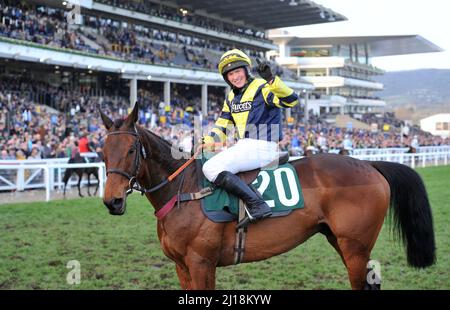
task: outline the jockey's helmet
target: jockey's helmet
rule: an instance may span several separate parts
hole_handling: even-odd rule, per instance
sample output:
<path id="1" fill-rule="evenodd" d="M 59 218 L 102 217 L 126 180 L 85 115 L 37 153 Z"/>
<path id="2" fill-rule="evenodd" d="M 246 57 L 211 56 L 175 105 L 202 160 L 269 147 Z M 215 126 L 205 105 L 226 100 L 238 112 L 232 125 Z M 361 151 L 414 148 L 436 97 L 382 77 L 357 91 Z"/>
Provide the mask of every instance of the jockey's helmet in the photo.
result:
<path id="1" fill-rule="evenodd" d="M 220 61 L 218 65 L 218 69 L 219 71 L 227 82 L 226 75 L 230 71 L 240 67 L 245 67 L 248 76 L 249 73 L 249 69 L 247 67 L 251 67 L 251 60 L 245 53 L 238 49 L 233 49 L 226 52 L 221 56 Z"/>

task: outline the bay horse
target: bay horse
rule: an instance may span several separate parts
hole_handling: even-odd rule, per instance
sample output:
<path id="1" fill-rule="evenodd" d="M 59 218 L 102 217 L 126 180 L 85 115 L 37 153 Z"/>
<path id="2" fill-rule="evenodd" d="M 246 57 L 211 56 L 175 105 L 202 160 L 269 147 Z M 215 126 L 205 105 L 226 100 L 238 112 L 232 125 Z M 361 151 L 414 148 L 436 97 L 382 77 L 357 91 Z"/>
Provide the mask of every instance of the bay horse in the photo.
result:
<path id="1" fill-rule="evenodd" d="M 367 285 L 367 265 L 390 204 L 393 212 L 394 228 L 405 244 L 408 263 L 418 269 L 432 265 L 435 261 L 435 243 L 431 210 L 425 187 L 419 175 L 409 167 L 392 162 L 370 162 L 332 154 L 319 154 L 291 162 L 299 176 L 304 197 L 304 208 L 294 210 L 287 216 L 266 219 L 248 226 L 243 262 L 249 263 L 263 260 L 290 250 L 304 242 L 316 233 L 322 233 L 339 254 L 348 272 L 348 276 L 352 289 L 372 288 Z M 188 178 L 182 184 L 180 175 L 167 183 L 167 177 L 185 163 L 185 159 L 173 159 L 170 143 L 136 124 L 138 117 L 138 104 L 136 103 L 131 113 L 124 119 L 114 121 L 100 111 L 107 133 L 103 150 L 108 176 L 103 200 L 111 215 L 123 215 L 126 209 L 126 197 L 135 180 L 143 187 L 152 188 L 152 192 L 146 192 L 146 197 L 157 212 L 176 195 L 181 184 L 181 192 L 195 192 L 199 190 L 195 176 L 198 168 L 193 164 L 187 166 L 184 172 Z M 216 223 L 210 220 L 203 214 L 199 200 L 183 202 L 157 221 L 157 234 L 165 255 L 175 262 L 177 275 L 182 289 L 215 289 L 216 268 L 233 264 L 236 222 Z"/>

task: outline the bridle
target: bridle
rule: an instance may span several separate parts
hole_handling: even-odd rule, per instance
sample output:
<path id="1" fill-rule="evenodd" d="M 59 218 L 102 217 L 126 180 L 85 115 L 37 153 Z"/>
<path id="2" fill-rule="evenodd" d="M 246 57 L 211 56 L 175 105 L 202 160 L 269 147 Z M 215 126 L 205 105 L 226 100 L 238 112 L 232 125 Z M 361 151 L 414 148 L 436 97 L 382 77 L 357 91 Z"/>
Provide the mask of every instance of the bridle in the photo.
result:
<path id="1" fill-rule="evenodd" d="M 133 163 L 133 172 L 130 174 L 123 170 L 115 168 L 108 169 L 105 174 L 115 173 L 120 175 L 128 179 L 129 183 L 129 188 L 126 193 L 126 195 L 132 194 L 133 190 L 140 191 L 142 195 L 153 192 L 159 189 L 169 182 L 168 178 L 164 180 L 157 185 L 151 188 L 147 189 L 141 186 L 137 180 L 137 175 L 138 175 L 141 163 L 141 155 L 144 160 L 148 159 L 147 158 L 147 154 L 145 148 L 140 140 L 136 127 L 134 127 L 134 131 L 114 131 L 107 133 L 107 136 L 114 135 L 127 134 L 136 137 L 135 141 L 133 145 L 130 150 L 134 148 L 135 150 L 135 157 Z"/>

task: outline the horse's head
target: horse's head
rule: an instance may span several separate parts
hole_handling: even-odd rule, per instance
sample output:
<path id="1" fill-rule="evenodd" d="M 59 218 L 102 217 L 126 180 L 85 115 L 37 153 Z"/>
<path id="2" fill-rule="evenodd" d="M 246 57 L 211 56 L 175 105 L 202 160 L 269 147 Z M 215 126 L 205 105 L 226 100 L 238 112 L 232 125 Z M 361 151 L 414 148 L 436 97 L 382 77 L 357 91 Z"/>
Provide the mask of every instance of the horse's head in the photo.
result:
<path id="1" fill-rule="evenodd" d="M 348 149 L 342 148 L 341 148 L 338 153 L 340 155 L 350 155 L 350 151 Z"/>
<path id="2" fill-rule="evenodd" d="M 120 119 L 113 121 L 100 110 L 100 114 L 107 131 L 107 135 L 103 149 L 103 154 L 107 172 L 107 178 L 103 202 L 112 215 L 121 215 L 125 213 L 127 192 L 136 180 L 144 172 L 141 168 L 141 163 L 146 159 L 146 153 L 138 134 L 135 123 L 138 121 L 138 103 L 136 103 L 132 111 L 124 121 Z"/>
<path id="3" fill-rule="evenodd" d="M 414 147 L 412 146 L 411 145 L 406 153 L 417 153 L 417 149 Z"/>

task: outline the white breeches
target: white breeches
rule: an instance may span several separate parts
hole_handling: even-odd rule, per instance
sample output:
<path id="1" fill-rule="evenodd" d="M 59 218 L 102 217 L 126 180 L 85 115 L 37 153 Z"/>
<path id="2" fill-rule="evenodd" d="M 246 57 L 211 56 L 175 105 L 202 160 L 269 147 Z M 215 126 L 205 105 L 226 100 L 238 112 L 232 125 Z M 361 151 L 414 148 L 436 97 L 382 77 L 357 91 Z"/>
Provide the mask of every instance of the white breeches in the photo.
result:
<path id="1" fill-rule="evenodd" d="M 239 172 L 253 170 L 267 165 L 274 160 L 278 158 L 279 154 L 278 150 L 278 146 L 276 142 L 270 141 L 251 139 L 241 139 L 234 145 L 218 153 L 208 160 L 203 166 L 203 172 L 205 176 L 210 182 L 214 182 L 216 178 L 221 172 L 226 171 L 236 174 Z"/>

